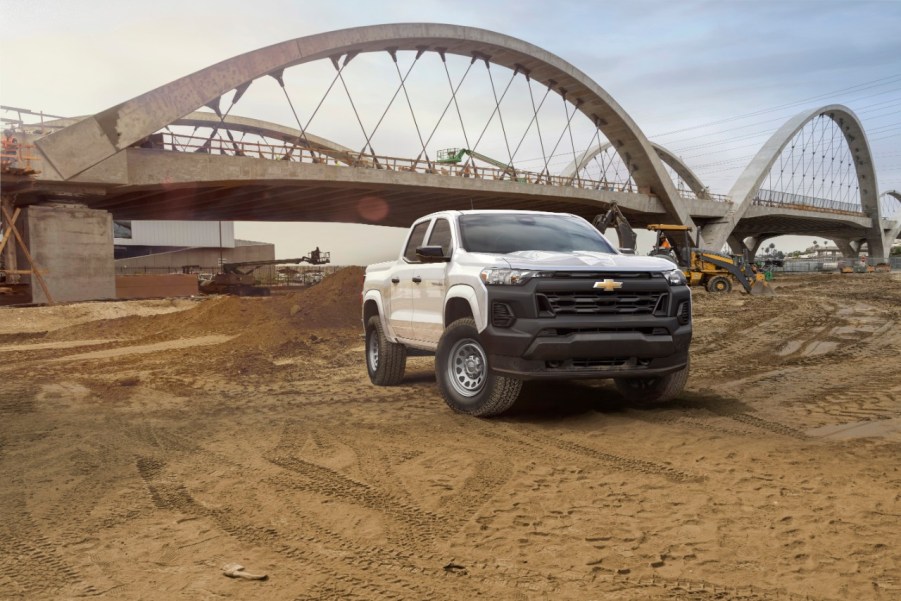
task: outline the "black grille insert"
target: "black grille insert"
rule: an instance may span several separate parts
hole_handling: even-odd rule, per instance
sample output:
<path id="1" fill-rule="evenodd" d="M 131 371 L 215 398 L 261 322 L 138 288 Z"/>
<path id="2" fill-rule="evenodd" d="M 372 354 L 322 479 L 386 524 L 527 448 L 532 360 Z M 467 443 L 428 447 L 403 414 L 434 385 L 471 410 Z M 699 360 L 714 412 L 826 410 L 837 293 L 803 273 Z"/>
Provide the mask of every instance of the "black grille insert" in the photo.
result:
<path id="1" fill-rule="evenodd" d="M 558 315 L 577 314 L 652 314 L 665 293 L 657 291 L 623 292 L 592 291 L 542 291 L 541 296 L 545 297 L 553 312 Z"/>

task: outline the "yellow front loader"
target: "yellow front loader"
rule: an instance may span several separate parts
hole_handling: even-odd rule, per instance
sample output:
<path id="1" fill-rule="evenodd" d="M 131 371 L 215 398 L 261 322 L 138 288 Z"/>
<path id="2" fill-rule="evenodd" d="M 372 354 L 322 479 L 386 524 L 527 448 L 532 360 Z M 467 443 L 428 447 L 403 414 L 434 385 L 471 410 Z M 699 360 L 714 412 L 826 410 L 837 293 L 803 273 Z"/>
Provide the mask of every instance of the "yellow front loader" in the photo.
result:
<path id="1" fill-rule="evenodd" d="M 709 292 L 730 292 L 735 280 L 750 294 L 755 296 L 775 294 L 765 276 L 747 256 L 743 257 L 697 248 L 690 234 L 690 227 L 679 225 L 651 224 L 646 229 L 657 232 L 657 240 L 652 254 L 670 259 L 680 266 L 691 286 L 704 286 Z"/>

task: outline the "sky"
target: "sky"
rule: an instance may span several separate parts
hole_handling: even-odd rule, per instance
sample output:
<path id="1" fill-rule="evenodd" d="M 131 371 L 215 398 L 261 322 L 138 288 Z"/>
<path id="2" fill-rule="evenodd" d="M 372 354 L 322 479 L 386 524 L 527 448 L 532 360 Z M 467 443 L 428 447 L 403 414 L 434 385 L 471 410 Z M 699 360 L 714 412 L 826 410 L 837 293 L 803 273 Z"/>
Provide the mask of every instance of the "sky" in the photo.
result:
<path id="1" fill-rule="evenodd" d="M 278 0 L 195 2 L 160 0 L 150 3 L 90 0 L 75 2 L 0 0 L 5 33 L 0 40 L 0 104 L 67 116 L 92 114 L 232 56 L 296 37 L 362 25 L 398 22 L 441 22 L 485 28 L 525 40 L 563 58 L 591 77 L 615 99 L 649 138 L 680 155 L 714 193 L 727 193 L 746 164 L 774 131 L 792 115 L 830 103 L 843 104 L 855 111 L 868 133 L 881 192 L 901 187 L 901 1 L 804 0 L 554 1 L 508 0 L 472 3 L 423 0 L 415 3 L 358 1 L 318 2 Z M 347 225 L 237 223 L 236 236 L 275 243 L 278 257 L 298 256 L 317 246 L 330 251 L 337 264 L 362 264 L 396 257 L 404 231 L 371 226 Z M 237 105 L 234 114 L 295 126 L 293 115 L 259 84 L 260 94 Z M 350 135 L 353 125 L 327 104 L 313 129 L 334 136 Z M 302 98 L 307 86 L 298 74 L 291 81 L 299 112 L 308 112 L 316 98 Z M 791 236 L 774 240 L 779 248 L 788 252 L 808 246 L 813 239 Z M 383 147 L 390 147 L 391 123 L 385 124 Z M 357 85 L 372 85 L 363 72 Z M 375 85 L 388 94 L 395 88 Z"/>

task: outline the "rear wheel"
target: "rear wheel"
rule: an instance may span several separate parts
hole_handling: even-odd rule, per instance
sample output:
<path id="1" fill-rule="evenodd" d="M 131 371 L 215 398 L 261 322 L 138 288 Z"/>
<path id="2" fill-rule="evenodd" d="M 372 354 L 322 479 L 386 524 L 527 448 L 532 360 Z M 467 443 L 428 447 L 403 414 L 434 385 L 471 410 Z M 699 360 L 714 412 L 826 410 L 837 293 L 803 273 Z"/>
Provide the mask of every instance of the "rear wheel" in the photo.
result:
<path id="1" fill-rule="evenodd" d="M 451 323 L 439 339 L 436 355 L 436 376 L 441 394 L 448 405 L 456 411 L 474 416 L 487 417 L 500 414 L 512 407 L 521 391 L 522 380 L 492 374 L 488 367 L 487 354 L 479 339 L 477 328 L 473 319 L 465 318 Z"/>
<path id="2" fill-rule="evenodd" d="M 732 284 L 730 279 L 725 276 L 715 276 L 707 282 L 706 287 L 709 292 L 724 293 L 729 293 L 732 289 Z"/>
<path id="3" fill-rule="evenodd" d="M 682 392 L 687 381 L 689 372 L 689 363 L 687 362 L 684 368 L 678 371 L 667 374 L 663 376 L 636 378 L 615 378 L 615 384 L 620 393 L 630 402 L 643 403 L 664 402 L 672 400 Z"/>
<path id="4" fill-rule="evenodd" d="M 366 328 L 366 340 L 365 349 L 367 369 L 370 379 L 373 384 L 384 386 L 398 385 L 402 380 L 404 375 L 406 359 L 406 349 L 403 345 L 390 342 L 385 336 L 379 316 L 374 316 L 369 319 Z"/>

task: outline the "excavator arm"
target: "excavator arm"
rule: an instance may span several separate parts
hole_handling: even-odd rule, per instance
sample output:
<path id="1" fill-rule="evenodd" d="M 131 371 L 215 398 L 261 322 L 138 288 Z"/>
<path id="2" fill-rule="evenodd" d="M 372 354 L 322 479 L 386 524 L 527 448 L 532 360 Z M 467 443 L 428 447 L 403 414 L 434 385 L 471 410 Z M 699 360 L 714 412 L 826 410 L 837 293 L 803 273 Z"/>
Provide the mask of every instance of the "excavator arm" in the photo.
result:
<path id="1" fill-rule="evenodd" d="M 592 225 L 603 235 L 611 224 L 616 229 L 619 240 L 620 250 L 631 254 L 635 253 L 637 239 L 637 235 L 632 228 L 627 220 L 618 207 L 614 202 L 605 214 L 598 214 L 592 221 Z"/>

